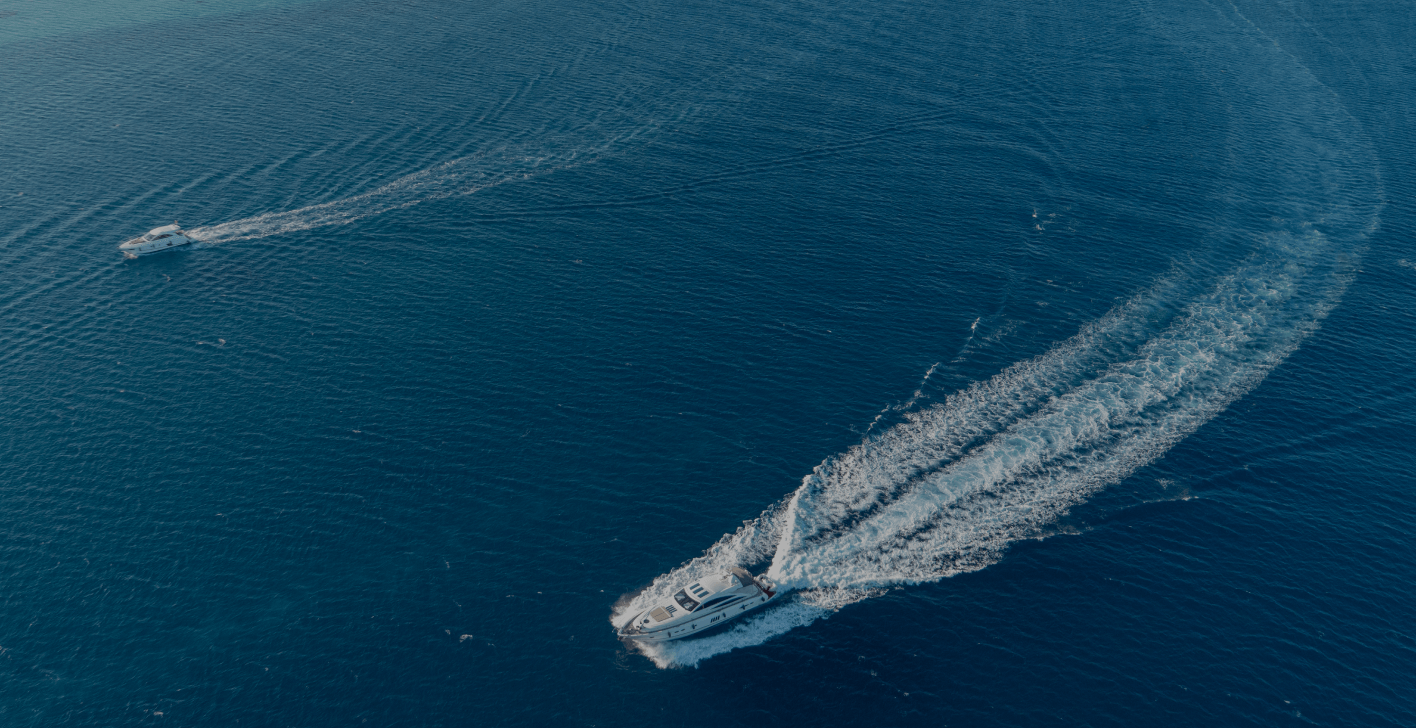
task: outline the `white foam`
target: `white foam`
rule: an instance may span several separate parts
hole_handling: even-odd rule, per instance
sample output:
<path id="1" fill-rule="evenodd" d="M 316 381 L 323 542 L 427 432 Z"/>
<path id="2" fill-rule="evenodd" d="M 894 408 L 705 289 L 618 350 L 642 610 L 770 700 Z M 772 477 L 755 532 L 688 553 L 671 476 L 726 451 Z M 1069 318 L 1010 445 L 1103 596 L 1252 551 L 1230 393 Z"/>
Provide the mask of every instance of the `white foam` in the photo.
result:
<path id="1" fill-rule="evenodd" d="M 818 466 L 789 497 L 685 565 L 659 577 L 646 590 L 622 602 L 612 619 L 617 625 L 692 580 L 734 565 L 760 563 L 772 553 L 769 575 L 787 592 L 784 603 L 715 636 L 637 648 L 661 667 L 694 665 L 713 655 L 765 641 L 895 585 L 926 582 L 990 565 L 1017 539 L 1037 537 L 1067 509 L 1154 459 L 1255 385 L 1306 338 L 1340 296 L 1345 278 L 1330 267 L 1332 242 L 1311 229 L 1298 236 L 1275 232 L 1261 251 L 1197 296 L 1162 328 L 1147 327 L 1148 314 L 1177 284 L 1166 280 L 1044 354 L 976 384 Z"/>
<path id="2" fill-rule="evenodd" d="M 727 630 L 695 639 L 660 643 L 631 643 L 631 647 L 642 653 L 661 668 L 695 666 L 704 659 L 742 647 L 749 647 L 826 617 L 833 612 L 832 608 L 810 604 L 794 595 L 782 596 L 787 602 L 757 614 L 746 617 Z"/>
<path id="3" fill-rule="evenodd" d="M 1255 385 L 1311 332 L 1341 292 L 1340 283 L 1321 291 L 1308 291 L 1309 271 L 1289 260 L 1242 267 L 1191 304 L 1187 313 L 1147 342 L 1135 357 L 1111 365 L 1103 373 L 1054 398 L 965 453 L 919 477 L 857 521 L 840 519 L 845 507 L 879 498 L 896 474 L 895 468 L 831 470 L 824 488 L 806 484 L 793 495 L 782 522 L 782 534 L 769 574 L 785 588 L 862 588 L 932 580 L 991 564 L 1008 543 L 1030 536 L 1097 489 L 1124 478 L 1165 451 Z M 967 393 L 965 397 L 920 413 L 895 442 L 866 441 L 847 454 L 857 463 L 889 462 L 871 452 L 883 444 L 896 457 L 947 438 L 963 411 L 974 415 L 999 408 L 998 386 Z M 1010 382 L 1046 368 L 1050 355 L 994 378 Z M 1308 260 L 1320 259 L 1327 246 L 1320 233 L 1309 232 Z"/>
<path id="4" fill-rule="evenodd" d="M 617 628 L 623 626 L 632 617 L 669 596 L 689 582 L 718 574 L 734 566 L 764 562 L 769 558 L 778 540 L 778 507 L 766 509 L 757 519 L 746 522 L 734 533 L 726 535 L 702 555 L 659 577 L 641 591 L 621 599 L 612 612 L 611 621 Z"/>
<path id="5" fill-rule="evenodd" d="M 1378 227 L 1383 192 L 1376 158 L 1360 127 L 1324 85 L 1232 7 L 1202 3 L 1149 6 L 1157 30 L 1197 63 L 1219 69 L 1247 114 L 1231 117 L 1230 144 L 1248 143 L 1233 153 L 1264 162 L 1272 197 L 1238 205 L 1228 237 L 1251 251 L 1224 275 L 1201 285 L 1175 272 L 1046 353 L 962 390 L 821 463 L 793 493 L 698 558 L 661 576 L 645 591 L 622 600 L 613 619 L 621 621 L 700 575 L 732 565 L 762 564 L 770 553 L 769 575 L 786 591 L 782 605 L 710 637 L 644 649 L 658 666 L 693 665 L 715 654 L 763 642 L 893 586 L 931 581 L 994 564 L 1011 542 L 1050 534 L 1059 516 L 1100 489 L 1124 479 L 1187 436 L 1261 381 L 1311 334 L 1341 297 L 1366 236 Z"/>

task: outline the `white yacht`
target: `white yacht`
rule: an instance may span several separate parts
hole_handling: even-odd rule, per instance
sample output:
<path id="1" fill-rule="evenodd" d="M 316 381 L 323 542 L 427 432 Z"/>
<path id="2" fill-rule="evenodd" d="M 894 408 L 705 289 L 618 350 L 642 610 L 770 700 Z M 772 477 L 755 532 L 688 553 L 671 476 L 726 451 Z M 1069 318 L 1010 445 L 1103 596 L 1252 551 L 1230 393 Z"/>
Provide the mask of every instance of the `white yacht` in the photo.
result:
<path id="1" fill-rule="evenodd" d="M 778 595 L 774 585 L 763 576 L 754 577 L 743 568 L 731 568 L 730 572 L 696 582 L 680 590 L 662 603 L 640 613 L 616 631 L 619 637 L 639 641 L 669 641 L 691 636 L 773 602 Z"/>
<path id="2" fill-rule="evenodd" d="M 174 224 L 156 228 L 141 237 L 132 239 L 120 244 L 119 249 L 126 257 L 133 258 L 143 254 L 165 250 L 194 242 L 185 231 L 181 230 L 178 224 Z"/>

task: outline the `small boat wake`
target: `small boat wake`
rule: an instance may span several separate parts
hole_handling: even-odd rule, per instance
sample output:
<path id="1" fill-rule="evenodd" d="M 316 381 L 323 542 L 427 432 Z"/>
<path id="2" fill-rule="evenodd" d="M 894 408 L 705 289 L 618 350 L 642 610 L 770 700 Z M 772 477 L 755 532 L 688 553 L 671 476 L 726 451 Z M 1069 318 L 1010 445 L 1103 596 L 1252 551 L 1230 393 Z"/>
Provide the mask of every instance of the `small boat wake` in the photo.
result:
<path id="1" fill-rule="evenodd" d="M 402 177 L 361 194 L 291 210 L 263 214 L 191 230 L 192 239 L 210 244 L 247 240 L 335 225 L 343 225 L 431 201 L 470 195 L 508 183 L 527 180 L 586 164 L 649 140 L 665 128 L 710 117 L 743 101 L 749 94 L 776 78 L 776 73 L 765 69 L 765 56 L 748 61 L 745 53 L 730 55 L 739 59 L 657 98 L 620 106 L 629 90 L 615 96 L 610 106 L 588 106 L 573 117 L 533 125 L 536 130 L 487 141 L 482 150 Z M 798 61 L 789 55 L 775 61 L 785 68 Z"/>
<path id="2" fill-rule="evenodd" d="M 496 186 L 547 174 L 591 161 L 606 152 L 617 143 L 631 140 L 636 134 L 632 132 L 619 138 L 605 141 L 598 145 L 559 153 L 501 150 L 456 159 L 429 169 L 410 174 L 365 193 L 342 199 L 292 210 L 264 214 L 224 223 L 193 229 L 190 233 L 192 239 L 211 244 L 253 239 L 333 225 L 344 225 L 369 217 L 407 208 L 428 201 L 468 195 Z"/>
<path id="3" fill-rule="evenodd" d="M 1353 119 L 1318 81 L 1236 12 L 1178 9 L 1189 16 L 1178 23 L 1156 14 L 1157 26 L 1175 31 L 1178 46 L 1226 69 L 1248 68 L 1250 86 L 1232 90 L 1249 96 L 1238 108 L 1264 108 L 1267 113 L 1235 118 L 1253 158 L 1275 160 L 1271 176 L 1282 195 L 1237 212 L 1231 235 L 1247 252 L 1219 278 L 1192 279 L 1180 273 L 1170 275 L 1043 355 L 1024 361 L 925 408 L 907 412 L 901 422 L 820 463 L 795 491 L 689 562 L 657 578 L 641 592 L 621 598 L 610 618 L 617 625 L 693 579 L 733 566 L 768 565 L 766 575 L 784 591 L 782 603 L 720 634 L 680 642 L 632 645 L 661 667 L 688 666 L 735 648 L 756 645 L 895 587 L 930 582 L 995 564 L 1017 540 L 1045 537 L 1065 512 L 1154 460 L 1257 385 L 1311 334 L 1342 296 L 1365 238 L 1378 224 L 1382 192 L 1376 157 Z M 1195 41 L 1197 24 L 1208 38 L 1229 38 L 1213 46 Z M 1282 210 L 1283 218 L 1259 214 L 1259 210 Z"/>

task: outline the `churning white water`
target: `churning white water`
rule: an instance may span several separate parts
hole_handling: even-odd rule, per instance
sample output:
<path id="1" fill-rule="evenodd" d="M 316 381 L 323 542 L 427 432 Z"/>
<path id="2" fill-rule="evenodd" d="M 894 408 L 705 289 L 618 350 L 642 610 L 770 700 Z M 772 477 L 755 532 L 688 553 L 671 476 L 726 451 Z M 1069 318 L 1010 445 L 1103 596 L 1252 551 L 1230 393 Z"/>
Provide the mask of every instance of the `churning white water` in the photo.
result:
<path id="1" fill-rule="evenodd" d="M 694 664 L 712 655 L 762 642 L 895 586 L 933 581 L 995 563 L 1012 542 L 1040 536 L 1067 510 L 1154 460 L 1256 385 L 1302 343 L 1340 299 L 1363 242 L 1379 221 L 1381 183 L 1370 144 L 1330 91 L 1232 8 L 1150 9 L 1154 24 L 1201 67 L 1220 67 L 1235 79 L 1223 90 L 1241 111 L 1232 121 L 1241 152 L 1271 164 L 1271 191 L 1253 193 L 1252 210 L 1282 211 L 1282 215 L 1237 214 L 1229 233 L 1243 254 L 1225 274 L 1198 280 L 1174 273 L 1045 353 L 949 396 L 941 403 L 907 413 L 904 421 L 823 462 L 788 496 L 690 562 L 655 579 L 643 592 L 622 600 L 611 618 L 617 624 L 700 576 L 739 564 L 768 564 L 768 575 L 792 593 L 781 605 L 715 636 L 638 648 L 662 667 Z"/>

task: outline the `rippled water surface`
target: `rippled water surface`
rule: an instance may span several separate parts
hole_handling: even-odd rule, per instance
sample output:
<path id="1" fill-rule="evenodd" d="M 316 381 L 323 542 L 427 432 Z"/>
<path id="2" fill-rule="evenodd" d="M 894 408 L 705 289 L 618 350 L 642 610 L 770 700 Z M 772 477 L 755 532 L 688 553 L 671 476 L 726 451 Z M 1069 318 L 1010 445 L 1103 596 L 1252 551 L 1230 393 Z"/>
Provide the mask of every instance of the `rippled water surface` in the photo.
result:
<path id="1" fill-rule="evenodd" d="M 0 0 L 0 565 L 0 721 L 7 725 L 1292 725 L 1408 726 L 1416 723 L 1412 449 L 1416 449 L 1416 206 L 1416 8 L 1397 2 L 798 2 L 664 3 L 446 2 L 74 3 Z M 786 590 L 782 603 L 700 638 L 646 649 L 620 643 L 613 627 L 695 577 L 739 564 L 770 575 Z M 175 218 L 199 240 L 186 249 L 125 261 L 116 244 Z"/>

